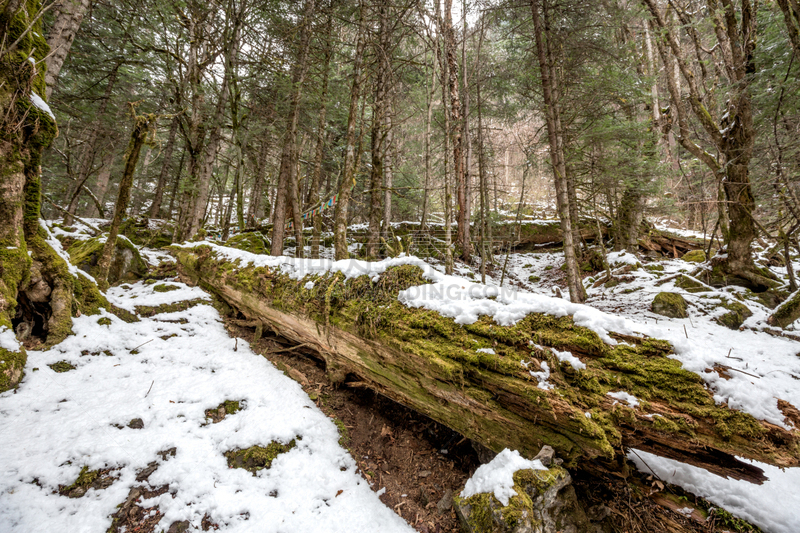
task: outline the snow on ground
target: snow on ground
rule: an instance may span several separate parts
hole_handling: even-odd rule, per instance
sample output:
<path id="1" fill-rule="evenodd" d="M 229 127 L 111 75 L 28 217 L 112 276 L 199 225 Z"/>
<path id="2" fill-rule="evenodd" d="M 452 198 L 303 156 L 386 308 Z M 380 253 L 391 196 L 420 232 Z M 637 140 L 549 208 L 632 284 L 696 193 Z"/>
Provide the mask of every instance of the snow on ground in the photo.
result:
<path id="1" fill-rule="evenodd" d="M 169 492 L 141 504 L 144 508 L 157 505 L 165 515 L 156 529 L 165 531 L 174 521 L 189 520 L 195 531 L 206 513 L 224 531 L 265 531 L 342 532 L 361 531 L 406 532 L 414 530 L 382 503 L 356 471 L 356 463 L 338 443 L 338 430 L 295 383 L 250 349 L 246 341 L 229 338 L 214 307 L 202 304 L 181 312 L 162 314 L 128 325 L 111 314 L 74 318 L 74 335 L 46 352 L 30 352 L 25 377 L 18 390 L 0 394 L 0 423 L 4 440 L 0 452 L 0 528 L 4 532 L 58 531 L 105 532 L 111 524 L 111 515 L 127 497 L 138 473 L 154 460 L 159 466 L 144 484 L 154 487 L 169 483 Z M 296 440 L 295 448 L 277 457 L 269 470 L 262 470 L 255 476 L 243 469 L 229 468 L 223 452 L 276 442 L 287 443 Z M 197 297 L 202 291 L 173 283 L 179 290 L 159 294 L 143 284 L 109 290 L 108 298 L 124 309 Z M 90 489 L 83 497 L 73 499 L 57 494 L 58 487 L 73 483 L 83 467 L 113 469 L 114 483 L 104 490 Z M 244 409 L 213 425 L 203 413 L 227 400 L 239 400 Z M 63 360 L 77 367 L 73 370 L 57 374 L 48 366 Z M 133 418 L 142 418 L 144 429 L 126 427 Z M 176 447 L 175 457 L 160 458 L 158 453 Z M 109 325 L 97 323 L 100 318 L 108 319 Z"/>

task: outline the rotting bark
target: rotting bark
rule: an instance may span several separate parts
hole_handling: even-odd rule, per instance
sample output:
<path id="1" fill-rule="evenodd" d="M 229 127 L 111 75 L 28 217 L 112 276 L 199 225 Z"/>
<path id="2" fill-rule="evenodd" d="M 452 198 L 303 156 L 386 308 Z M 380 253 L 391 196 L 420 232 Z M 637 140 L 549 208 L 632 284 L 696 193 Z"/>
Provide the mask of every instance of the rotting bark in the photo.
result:
<path id="1" fill-rule="evenodd" d="M 432 311 L 406 307 L 397 300 L 398 291 L 427 283 L 418 267 L 408 265 L 389 269 L 375 283 L 366 276 L 345 280 L 341 273 L 291 279 L 288 274 L 262 267 L 240 267 L 217 257 L 208 245 L 191 249 L 175 248 L 181 270 L 204 288 L 215 293 L 250 320 L 256 320 L 291 342 L 310 346 L 325 360 L 329 376 L 336 382 L 354 381 L 420 412 L 497 452 L 507 446 L 533 456 L 544 443 L 553 446 L 570 467 L 611 470 L 624 455 L 624 448 L 632 446 L 699 466 L 718 474 L 754 482 L 765 480 L 762 471 L 735 458 L 739 456 L 781 466 L 800 465 L 797 433 L 757 420 L 750 415 L 717 405 L 698 375 L 682 369 L 679 362 L 668 357 L 672 348 L 664 341 L 618 335 L 625 343 L 606 345 L 595 333 L 573 324 L 572 319 L 532 313 L 512 327 L 499 326 L 485 316 L 472 325 L 461 325 Z M 545 360 L 551 368 L 550 382 L 555 388 L 543 391 L 530 373 Z M 622 389 L 642 400 L 640 408 L 632 409 L 615 402 L 605 393 Z M 551 348 L 570 351 L 587 366 L 578 372 L 553 356 Z M 478 352 L 476 348 L 491 347 L 495 353 Z M 304 288 L 313 278 L 314 288 Z"/>

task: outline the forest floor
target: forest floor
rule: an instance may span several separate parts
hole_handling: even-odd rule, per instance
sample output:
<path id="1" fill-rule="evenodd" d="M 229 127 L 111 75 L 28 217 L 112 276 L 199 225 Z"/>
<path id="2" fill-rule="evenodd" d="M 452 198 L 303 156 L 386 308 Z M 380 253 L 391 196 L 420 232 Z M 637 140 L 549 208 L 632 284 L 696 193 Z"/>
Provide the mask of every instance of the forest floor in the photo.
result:
<path id="1" fill-rule="evenodd" d="M 123 284 L 108 290 L 110 302 L 140 314 L 140 322 L 129 324 L 110 314 L 78 317 L 74 322 L 75 335 L 49 350 L 29 352 L 26 376 L 18 389 L 0 395 L 0 420 L 4 444 L 0 449 L 0 531 L 170 531 L 201 530 L 258 531 L 417 531 L 427 533 L 460 531 L 447 496 L 458 491 L 480 463 L 470 442 L 442 426 L 365 389 L 331 386 L 313 355 L 270 335 L 253 342 L 253 331 L 220 314 L 207 293 L 172 279 L 154 283 Z M 671 276 L 698 268 L 680 260 L 644 261 L 641 269 L 626 254 L 611 254 L 617 284 L 592 286 L 588 304 L 623 330 L 638 331 L 671 341 L 685 367 L 702 375 L 719 400 L 779 425 L 793 425 L 776 400 L 800 406 L 800 342 L 770 335 L 765 320 L 770 311 L 735 287 L 694 293 L 677 286 Z M 692 519 L 692 508 L 710 505 L 667 483 L 673 483 L 772 532 L 793 532 L 800 521 L 799 469 L 778 469 L 759 464 L 770 479 L 762 486 L 721 478 L 692 467 L 632 450 L 628 458 L 641 469 L 627 480 L 574 479 L 577 493 L 594 512 L 610 514 L 609 521 L 617 531 L 709 531 L 715 528 Z M 549 295 L 563 285 L 562 258 L 557 249 L 510 255 L 505 281 L 517 288 L 516 305 L 569 305 Z M 687 319 L 669 319 L 649 312 L 653 294 L 663 290 L 681 293 L 690 304 Z M 754 314 L 735 332 L 717 323 L 721 302 L 733 298 L 745 300 Z M 170 261 L 163 252 L 144 251 L 149 262 Z M 458 269 L 462 282 L 479 276 L 463 264 Z M 486 283 L 500 283 L 500 271 L 493 270 Z"/>

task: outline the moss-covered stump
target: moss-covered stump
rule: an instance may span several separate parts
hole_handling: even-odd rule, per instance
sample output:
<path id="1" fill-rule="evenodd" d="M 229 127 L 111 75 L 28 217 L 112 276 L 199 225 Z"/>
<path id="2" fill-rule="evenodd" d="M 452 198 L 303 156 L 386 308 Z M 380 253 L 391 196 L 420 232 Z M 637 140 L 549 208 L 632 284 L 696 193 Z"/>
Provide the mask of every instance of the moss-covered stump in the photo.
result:
<path id="1" fill-rule="evenodd" d="M 699 249 L 700 250 L 693 250 L 686 253 L 680 258 L 684 261 L 695 263 L 702 263 L 706 261 L 706 255 L 703 250 Z"/>
<path id="2" fill-rule="evenodd" d="M 652 312 L 663 316 L 673 318 L 684 318 L 688 317 L 687 308 L 687 304 L 685 300 L 680 294 L 667 292 L 661 292 L 656 295 L 651 305 Z"/>
<path id="3" fill-rule="evenodd" d="M 409 265 L 390 268 L 374 282 L 366 275 L 346 280 L 341 273 L 291 279 L 287 273 L 263 267 L 240 266 L 217 256 L 209 246 L 173 249 L 182 272 L 250 319 L 290 340 L 314 350 L 325 360 L 330 379 L 343 383 L 353 380 L 428 416 L 496 452 L 508 447 L 532 458 L 544 444 L 552 446 L 568 467 L 596 468 L 623 458 L 623 447 L 630 446 L 665 455 L 738 479 L 764 480 L 761 470 L 737 460 L 734 455 L 783 466 L 800 465 L 797 434 L 756 420 L 753 416 L 717 405 L 698 374 L 683 370 L 679 362 L 670 358 L 671 346 L 665 341 L 625 336 L 618 345 L 605 344 L 593 331 L 575 325 L 571 318 L 532 313 L 511 327 L 499 326 L 485 315 L 472 325 L 461 325 L 430 310 L 407 307 L 397 300 L 398 291 L 426 283 L 420 268 Z M 614 402 L 607 392 L 628 391 L 642 402 L 637 410 Z M 569 351 L 587 366 L 582 371 L 560 361 L 551 350 Z M 541 372 L 546 362 L 552 388 L 543 390 L 533 372 Z"/>
<path id="4" fill-rule="evenodd" d="M 581 533 L 593 531 L 592 527 L 576 497 L 569 473 L 561 466 L 553 466 L 547 470 L 519 470 L 513 474 L 515 496 L 511 496 L 506 507 L 490 493 L 480 493 L 467 498 L 455 497 L 454 507 L 464 530 L 468 533 Z"/>
<path id="5" fill-rule="evenodd" d="M 726 299 L 722 302 L 721 306 L 729 311 L 716 318 L 716 321 L 720 324 L 736 331 L 744 322 L 748 318 L 754 313 L 744 304 Z"/>
<path id="6" fill-rule="evenodd" d="M 225 453 L 228 464 L 230 468 L 242 468 L 255 474 L 257 471 L 270 468 L 272 463 L 279 455 L 287 452 L 294 448 L 296 444 L 294 439 L 287 444 L 283 444 L 276 441 L 270 442 L 266 447 L 254 446 L 244 449 L 231 450 Z"/>
<path id="7" fill-rule="evenodd" d="M 269 240 L 259 232 L 255 231 L 249 231 L 247 232 L 243 232 L 229 238 L 225 243 L 226 246 L 242 250 L 256 254 L 264 255 L 269 254 L 270 244 Z"/>
<path id="8" fill-rule="evenodd" d="M 800 318 L 800 291 L 795 291 L 785 302 L 775 309 L 773 313 L 768 319 L 768 323 L 773 326 L 785 328 Z"/>
<path id="9" fill-rule="evenodd" d="M 121 281 L 135 281 L 144 277 L 148 270 L 148 266 L 133 243 L 125 237 L 119 236 L 108 274 L 108 282 L 112 284 Z M 104 237 L 97 237 L 88 240 L 75 242 L 68 250 L 72 264 L 84 271 L 95 276 L 98 262 L 102 253 L 104 242 Z"/>

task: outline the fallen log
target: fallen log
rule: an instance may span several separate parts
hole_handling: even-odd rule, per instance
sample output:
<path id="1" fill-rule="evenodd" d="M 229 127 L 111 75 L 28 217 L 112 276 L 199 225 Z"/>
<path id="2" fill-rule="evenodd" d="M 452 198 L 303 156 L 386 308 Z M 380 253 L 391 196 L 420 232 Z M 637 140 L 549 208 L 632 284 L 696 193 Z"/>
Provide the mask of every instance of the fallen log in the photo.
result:
<path id="1" fill-rule="evenodd" d="M 374 281 L 365 275 L 348 279 L 340 272 L 293 279 L 279 268 L 256 267 L 227 260 L 209 246 L 173 249 L 182 273 L 241 312 L 249 320 L 256 320 L 288 340 L 312 348 L 326 361 L 328 375 L 336 382 L 356 381 L 447 426 L 497 452 L 509 446 L 532 458 L 544 444 L 551 445 L 570 467 L 606 470 L 620 467 L 626 447 L 635 447 L 708 469 L 720 475 L 761 483 L 765 478 L 761 470 L 736 458 L 742 457 L 785 467 L 800 465 L 798 434 L 715 403 L 699 376 L 683 369 L 678 361 L 668 358 L 672 348 L 666 341 L 626 336 L 626 343 L 607 345 L 592 331 L 575 325 L 571 318 L 532 313 L 511 327 L 499 326 L 486 316 L 469 325 L 461 325 L 432 311 L 404 306 L 397 297 L 399 291 L 428 283 L 419 267 L 407 265 L 390 268 Z M 641 400 L 638 408 L 631 408 L 606 394 L 622 390 Z M 581 371 L 558 359 L 553 350 L 569 351 L 586 365 Z M 549 368 L 551 389 L 542 389 L 532 372 Z"/>

